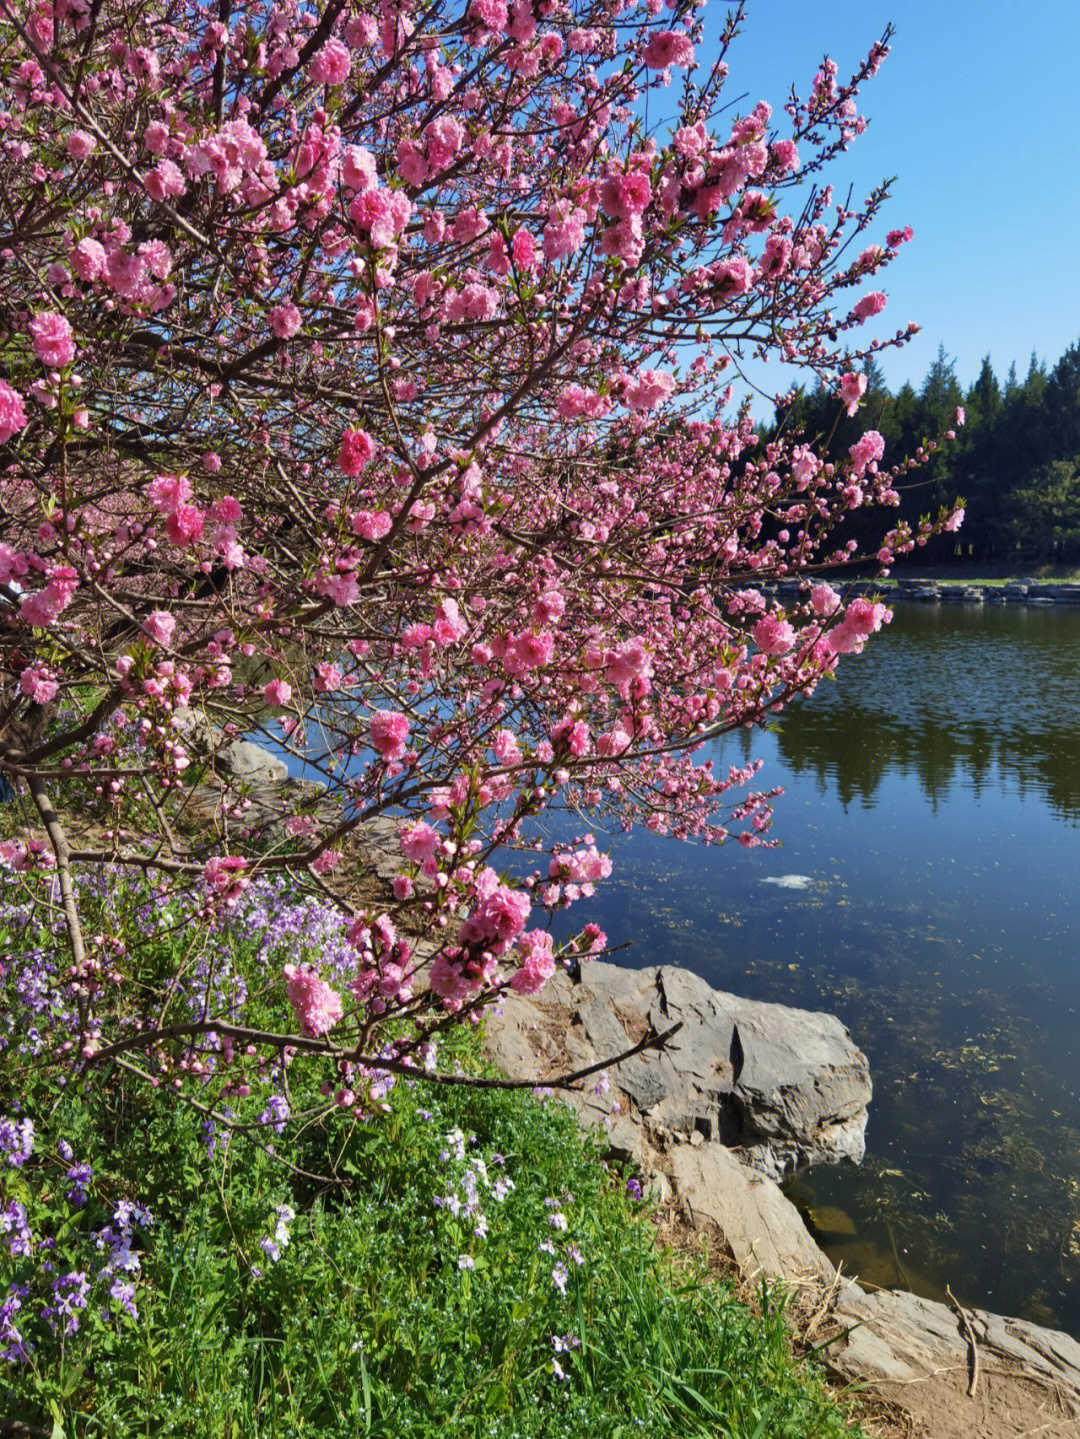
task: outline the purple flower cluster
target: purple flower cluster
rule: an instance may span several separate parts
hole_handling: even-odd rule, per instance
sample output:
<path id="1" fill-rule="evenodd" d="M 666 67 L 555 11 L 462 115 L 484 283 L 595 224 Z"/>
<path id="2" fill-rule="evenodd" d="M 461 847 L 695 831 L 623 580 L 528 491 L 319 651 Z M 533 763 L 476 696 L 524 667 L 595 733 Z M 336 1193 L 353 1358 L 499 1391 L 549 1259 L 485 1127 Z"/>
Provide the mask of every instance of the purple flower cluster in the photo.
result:
<path id="1" fill-rule="evenodd" d="M 29 1286 L 12 1282 L 6 1295 L 0 1302 L 0 1347 L 0 1357 L 11 1363 L 25 1363 L 29 1361 L 30 1350 L 21 1332 L 14 1322 L 14 1317 L 22 1308 L 22 1302 L 29 1293 Z"/>
<path id="2" fill-rule="evenodd" d="M 80 1311 L 87 1308 L 90 1285 L 89 1275 L 81 1271 L 73 1271 L 52 1281 L 53 1303 L 44 1307 L 42 1311 L 43 1316 L 54 1331 L 60 1326 L 65 1337 L 78 1332 Z"/>
<path id="3" fill-rule="evenodd" d="M 21 1167 L 29 1157 L 33 1148 L 35 1135 L 33 1122 L 27 1118 L 17 1120 L 3 1115 L 0 1119 L 0 1154 L 10 1167 Z"/>
<path id="4" fill-rule="evenodd" d="M 27 1257 L 32 1253 L 33 1241 L 24 1204 L 12 1199 L 0 1211 L 0 1233 L 7 1236 L 6 1241 L 11 1257 Z"/>
<path id="5" fill-rule="evenodd" d="M 279 1262 L 283 1251 L 291 1242 L 291 1225 L 296 1217 L 295 1211 L 287 1204 L 274 1205 L 274 1212 L 276 1216 L 276 1223 L 273 1235 L 261 1238 L 257 1243 L 273 1264 Z"/>

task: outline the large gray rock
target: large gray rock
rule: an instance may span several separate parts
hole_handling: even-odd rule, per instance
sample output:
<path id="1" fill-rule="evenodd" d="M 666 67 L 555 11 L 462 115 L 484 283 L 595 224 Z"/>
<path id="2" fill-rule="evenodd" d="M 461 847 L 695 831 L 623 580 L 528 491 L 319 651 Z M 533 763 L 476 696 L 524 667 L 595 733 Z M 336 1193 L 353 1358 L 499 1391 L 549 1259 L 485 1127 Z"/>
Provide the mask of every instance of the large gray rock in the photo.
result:
<path id="1" fill-rule="evenodd" d="M 175 721 L 178 731 L 199 751 L 207 755 L 216 773 L 239 784 L 280 784 L 288 779 L 288 768 L 284 762 L 264 748 L 247 740 L 236 739 L 224 744 L 225 735 L 222 730 L 201 712 L 183 708 L 176 712 Z"/>
<path id="2" fill-rule="evenodd" d="M 488 1021 L 488 1045 L 492 1058 L 509 1073 L 554 1072 L 553 1058 L 561 1056 L 566 1068 L 577 1068 L 618 1055 L 644 1036 L 650 1026 L 659 1032 L 680 1021 L 683 1029 L 663 1052 L 645 1051 L 611 1069 L 611 1081 L 630 1098 L 637 1121 L 654 1134 L 700 1135 L 703 1141 L 736 1149 L 742 1159 L 777 1180 L 809 1163 L 863 1159 L 868 1105 L 872 1090 L 867 1060 L 835 1016 L 747 1000 L 715 990 L 689 971 L 663 966 L 634 971 L 596 962 L 585 966 L 579 982 L 560 972 L 536 1001 L 509 1000 L 502 1015 Z M 606 1099 L 591 1094 L 572 1098 L 594 1120 L 605 1117 Z"/>
<path id="3" fill-rule="evenodd" d="M 234 740 L 217 751 L 213 760 L 215 768 L 226 774 L 237 783 L 252 784 L 283 783 L 288 777 L 288 769 L 285 763 L 263 748 L 245 740 Z"/>

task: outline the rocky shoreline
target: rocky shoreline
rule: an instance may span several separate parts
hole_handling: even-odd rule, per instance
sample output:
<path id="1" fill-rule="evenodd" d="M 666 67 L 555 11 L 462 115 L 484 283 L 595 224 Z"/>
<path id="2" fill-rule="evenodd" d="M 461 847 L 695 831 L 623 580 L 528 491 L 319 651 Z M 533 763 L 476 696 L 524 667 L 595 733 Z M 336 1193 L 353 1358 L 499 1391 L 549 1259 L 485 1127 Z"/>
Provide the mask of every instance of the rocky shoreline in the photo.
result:
<path id="1" fill-rule="evenodd" d="M 564 1095 L 585 1124 L 597 1127 L 611 1156 L 634 1163 L 659 1200 L 695 1227 L 719 1234 L 747 1278 L 778 1278 L 804 1293 L 819 1321 L 826 1318 L 836 1339 L 823 1358 L 840 1378 L 888 1399 L 907 1416 L 908 1432 L 940 1439 L 1003 1439 L 1038 1434 L 1045 1439 L 1077 1439 L 1080 1434 L 1080 1343 L 1063 1333 L 975 1309 L 963 1310 L 900 1291 L 869 1291 L 835 1270 L 776 1181 L 806 1164 L 862 1159 L 871 1085 L 867 1060 L 834 1016 L 744 1000 L 715 990 L 687 971 L 662 966 L 632 971 L 594 962 L 576 981 L 561 973 L 533 1000 L 515 1000 L 488 1021 L 486 1042 L 491 1059 L 511 1074 L 550 1077 L 625 1051 L 650 1031 L 683 1025 L 664 1051 L 642 1051 L 608 1070 L 610 1090 L 602 1084 Z"/>
<path id="2" fill-rule="evenodd" d="M 888 581 L 856 580 L 844 582 L 842 588 L 850 596 L 879 596 L 891 602 L 989 604 L 1014 604 L 1071 607 L 1080 606 L 1080 584 L 1064 583 L 1047 583 L 1031 578 L 1007 581 L 1003 584 L 944 582 L 932 578 L 902 577 Z M 761 586 L 782 601 L 795 602 L 801 597 L 798 581 L 782 581 Z"/>

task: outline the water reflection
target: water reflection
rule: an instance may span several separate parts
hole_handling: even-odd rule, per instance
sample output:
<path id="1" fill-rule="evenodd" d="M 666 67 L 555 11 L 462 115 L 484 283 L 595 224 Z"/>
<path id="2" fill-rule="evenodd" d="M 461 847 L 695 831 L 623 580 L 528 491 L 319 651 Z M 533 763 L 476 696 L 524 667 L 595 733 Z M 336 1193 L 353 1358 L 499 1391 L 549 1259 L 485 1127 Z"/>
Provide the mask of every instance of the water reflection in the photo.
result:
<path id="1" fill-rule="evenodd" d="M 1080 814 L 1080 726 L 1077 722 L 1080 687 L 1080 612 L 1006 607 L 973 612 L 959 607 L 901 607 L 884 644 L 870 647 L 857 664 L 845 667 L 839 685 L 824 685 L 810 702 L 798 704 L 780 727 L 780 755 L 795 773 L 811 772 L 847 806 L 857 799 L 872 805 L 887 774 L 914 775 L 931 801 L 941 801 L 960 777 L 977 793 L 1007 777 L 1024 793 L 1038 791 L 1057 815 L 1075 822 Z"/>

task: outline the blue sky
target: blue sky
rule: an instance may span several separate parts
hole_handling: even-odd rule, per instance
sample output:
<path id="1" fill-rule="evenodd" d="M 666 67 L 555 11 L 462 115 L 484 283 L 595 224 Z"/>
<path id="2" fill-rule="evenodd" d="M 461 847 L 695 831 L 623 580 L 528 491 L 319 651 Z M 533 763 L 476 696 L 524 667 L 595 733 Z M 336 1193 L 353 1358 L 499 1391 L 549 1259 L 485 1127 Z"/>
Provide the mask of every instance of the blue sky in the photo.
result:
<path id="1" fill-rule="evenodd" d="M 831 54 L 845 78 L 890 20 L 897 28 L 889 57 L 863 92 L 861 110 L 872 121 L 831 176 L 839 194 L 852 182 L 858 198 L 884 177 L 897 177 L 880 229 L 912 225 L 915 239 L 879 278 L 890 299 L 878 333 L 891 333 L 914 319 L 923 330 L 908 346 L 881 357 L 886 380 L 894 388 L 908 377 L 918 386 L 942 342 L 966 387 L 988 352 L 1001 380 L 1015 358 L 1022 379 L 1033 348 L 1051 364 L 1080 337 L 1080 9 L 1079 0 L 893 0 L 749 0 L 747 22 L 731 51 L 727 93 L 742 114 L 763 98 L 780 111 L 792 82 L 804 97 L 823 54 Z M 713 34 L 724 7 L 709 4 L 707 32 Z"/>

